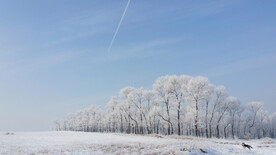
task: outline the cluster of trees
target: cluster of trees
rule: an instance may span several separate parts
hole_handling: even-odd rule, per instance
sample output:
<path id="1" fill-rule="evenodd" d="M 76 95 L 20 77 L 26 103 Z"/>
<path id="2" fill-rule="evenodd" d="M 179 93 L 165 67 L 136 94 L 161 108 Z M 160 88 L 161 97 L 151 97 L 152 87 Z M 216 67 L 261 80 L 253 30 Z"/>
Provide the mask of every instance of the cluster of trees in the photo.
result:
<path id="1" fill-rule="evenodd" d="M 210 83 L 208 79 L 204 77 L 193 77 L 184 75 L 178 76 L 173 75 L 160 77 L 154 82 L 152 90 L 146 90 L 142 88 L 126 87 L 120 90 L 119 95 L 111 98 L 104 111 L 100 106 L 93 105 L 86 109 L 81 110 L 74 114 L 70 115 L 63 120 L 55 122 L 57 130 L 66 130 L 90 132 L 115 132 L 141 134 L 162 134 L 169 135 L 173 134 L 198 136 L 210 138 L 210 137 L 225 138 L 255 138 L 270 137 L 274 138 L 276 133 L 276 113 L 270 114 L 264 110 L 262 102 L 250 102 L 245 105 L 240 102 L 236 97 L 230 96 L 228 94 L 223 86 L 216 86 Z"/>

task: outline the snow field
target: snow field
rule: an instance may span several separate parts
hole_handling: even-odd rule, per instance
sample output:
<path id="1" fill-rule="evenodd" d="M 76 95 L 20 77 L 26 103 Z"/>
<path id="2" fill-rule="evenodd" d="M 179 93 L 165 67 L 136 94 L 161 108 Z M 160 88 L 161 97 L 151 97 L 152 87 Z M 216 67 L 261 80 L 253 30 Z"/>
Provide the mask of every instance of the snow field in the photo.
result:
<path id="1" fill-rule="evenodd" d="M 118 155 L 125 154 L 149 154 L 147 155 L 156 154 L 206 154 L 199 150 L 200 148 L 210 154 L 216 154 L 220 155 L 227 154 L 247 154 L 270 155 L 276 154 L 276 140 L 268 138 L 257 140 L 237 140 L 213 139 L 179 136 L 167 136 L 162 138 L 158 138 L 153 135 L 133 135 L 110 133 L 95 133 L 79 132 L 53 131 L 51 132 L 19 132 L 14 135 L 5 135 L 5 133 L 0 133 L 0 155 L 26 155 L 47 154 L 51 155 L 55 154 L 60 155 L 83 155 L 106 154 L 114 154 Z M 253 146 L 253 150 L 244 149 L 241 145 L 242 141 Z"/>

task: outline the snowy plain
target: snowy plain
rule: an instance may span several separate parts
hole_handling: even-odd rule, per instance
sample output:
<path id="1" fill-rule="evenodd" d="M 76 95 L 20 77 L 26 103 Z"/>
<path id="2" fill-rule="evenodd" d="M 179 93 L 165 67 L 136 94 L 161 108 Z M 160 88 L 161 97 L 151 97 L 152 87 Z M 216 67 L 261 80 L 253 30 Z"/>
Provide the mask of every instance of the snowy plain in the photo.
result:
<path id="1" fill-rule="evenodd" d="M 0 132 L 0 155 L 34 155 L 38 154 L 61 155 L 72 155 L 70 154 L 78 155 L 111 154 L 165 154 L 207 154 L 200 151 L 200 148 L 208 154 L 216 154 L 220 155 L 227 154 L 243 154 L 276 155 L 276 140 L 267 138 L 256 140 L 251 140 L 211 139 L 180 136 L 163 136 L 160 138 L 154 135 L 133 135 L 110 133 L 96 133 L 57 131 L 53 131 L 49 132 L 17 132 L 13 135 L 7 135 L 3 132 Z M 253 146 L 253 150 L 244 149 L 241 145 L 242 141 Z"/>

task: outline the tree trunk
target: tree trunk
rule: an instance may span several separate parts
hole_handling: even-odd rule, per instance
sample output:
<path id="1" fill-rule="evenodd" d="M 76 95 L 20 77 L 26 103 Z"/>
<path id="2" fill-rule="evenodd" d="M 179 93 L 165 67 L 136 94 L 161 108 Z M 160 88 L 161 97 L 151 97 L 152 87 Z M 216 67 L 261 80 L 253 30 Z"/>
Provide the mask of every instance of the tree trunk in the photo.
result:
<path id="1" fill-rule="evenodd" d="M 120 132 L 123 132 L 123 118 L 121 113 L 120 115 L 121 120 L 120 118 L 121 121 L 120 130 Z"/>
<path id="2" fill-rule="evenodd" d="M 208 100 L 206 103 L 206 108 L 205 121 L 206 124 L 205 125 L 206 138 L 208 138 L 208 122 L 207 124 L 208 120 L 207 122 L 208 116 Z"/>
<path id="3" fill-rule="evenodd" d="M 234 123 L 233 121 L 232 128 L 232 136 L 234 139 L 235 134 L 234 133 Z"/>
<path id="4" fill-rule="evenodd" d="M 198 131 L 198 116 L 199 112 L 197 111 L 199 111 L 198 102 L 196 99 L 196 110 L 195 123 L 195 135 L 198 136 L 199 136 Z"/>
<path id="5" fill-rule="evenodd" d="M 166 107 L 168 119 L 168 130 L 167 128 L 168 132 L 168 135 L 172 134 L 171 133 L 171 128 L 170 119 L 169 106 L 169 99 L 167 99 L 166 102 Z"/>
<path id="6" fill-rule="evenodd" d="M 209 136 L 211 139 L 212 135 L 212 126 L 213 125 L 209 124 Z"/>
<path id="7" fill-rule="evenodd" d="M 219 124 L 217 124 L 216 129 L 217 134 L 217 138 L 220 138 L 220 134 L 219 131 L 220 133 L 219 128 Z"/>
<path id="8" fill-rule="evenodd" d="M 181 133 L 180 129 L 181 131 L 180 120 L 180 113 L 181 103 L 179 100 L 178 105 L 177 117 L 178 121 L 178 136 L 180 136 L 180 131 Z"/>
<path id="9" fill-rule="evenodd" d="M 140 122 L 141 120 L 140 129 L 140 134 L 144 134 L 143 129 L 143 117 L 140 111 Z"/>
<path id="10" fill-rule="evenodd" d="M 228 126 L 224 127 L 224 137 L 226 138 L 227 137 L 226 132 L 227 127 Z"/>

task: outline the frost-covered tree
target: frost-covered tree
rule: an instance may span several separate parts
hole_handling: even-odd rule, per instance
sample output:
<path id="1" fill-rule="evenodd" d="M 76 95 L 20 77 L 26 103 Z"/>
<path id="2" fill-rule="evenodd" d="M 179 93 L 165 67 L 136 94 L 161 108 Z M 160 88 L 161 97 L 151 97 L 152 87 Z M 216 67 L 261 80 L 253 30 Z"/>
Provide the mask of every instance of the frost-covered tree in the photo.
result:
<path id="1" fill-rule="evenodd" d="M 195 135 L 198 136 L 199 136 L 199 125 L 200 119 L 199 121 L 200 113 L 200 107 L 203 101 L 204 102 L 210 95 L 210 89 L 211 85 L 207 78 L 203 77 L 194 77 L 196 78 L 192 78 L 188 83 L 186 91 L 185 89 L 186 99 L 189 101 L 193 104 L 194 104 L 195 110 L 194 122 L 195 128 Z"/>
<path id="2" fill-rule="evenodd" d="M 156 102 L 159 103 L 160 103 L 162 111 L 158 111 L 158 116 L 162 118 L 166 123 L 167 121 L 167 133 L 168 135 L 173 134 L 173 126 L 171 118 L 171 110 L 173 106 L 172 98 L 173 96 L 173 88 L 170 83 L 171 76 L 164 76 L 159 78 L 155 81 L 155 82 L 153 86 L 154 91 L 157 93 L 157 97 Z"/>
<path id="3" fill-rule="evenodd" d="M 224 101 L 223 99 L 222 105 L 221 103 L 218 108 L 218 113 L 216 127 L 216 137 L 219 138 L 220 138 L 220 124 L 223 119 L 223 115 L 224 117 L 229 107 L 229 103 L 231 103 L 231 97 L 227 97 L 227 99 L 226 97 Z M 228 121 L 227 124 L 229 124 Z"/>
<path id="4" fill-rule="evenodd" d="M 112 96 L 104 108 L 95 104 L 71 114 L 60 120 L 54 122 L 56 130 L 65 130 L 87 132 L 112 132 L 142 134 L 172 134 L 194 136 L 205 136 L 208 138 L 214 136 L 218 138 L 255 138 L 270 137 L 275 138 L 276 130 L 276 113 L 271 115 L 263 109 L 263 102 L 250 102 L 245 106 L 235 97 L 229 96 L 226 90 L 223 86 L 216 86 L 210 83 L 208 79 L 204 77 L 193 77 L 185 75 L 178 76 L 177 75 L 159 77 L 155 82 L 152 90 L 146 90 L 142 88 L 126 87 L 120 90 L 117 96 Z"/>
<path id="5" fill-rule="evenodd" d="M 230 122 L 231 126 L 231 130 L 232 136 L 234 139 L 235 133 L 235 122 L 237 114 L 238 113 L 241 106 L 241 104 L 239 100 L 235 97 L 229 97 L 228 100 L 228 108 L 229 106 L 228 110 L 231 121 L 230 120 L 231 124 Z"/>
<path id="6" fill-rule="evenodd" d="M 155 92 L 151 90 L 144 90 L 143 92 L 143 96 L 145 104 L 143 106 L 143 114 L 145 121 L 147 132 L 149 134 L 151 134 L 153 130 L 153 126 L 155 122 L 155 115 L 151 115 L 151 110 L 155 103 L 154 104 L 155 98 Z"/>
<path id="7" fill-rule="evenodd" d="M 209 134 L 211 138 L 213 133 L 213 131 L 212 133 L 213 129 L 212 127 L 213 123 L 213 119 L 214 121 L 215 117 L 218 117 L 219 115 L 219 110 L 220 112 L 219 108 L 223 107 L 223 105 L 228 95 L 224 87 L 223 86 L 219 86 L 214 89 L 214 98 L 212 103 L 211 101 L 211 115 L 209 123 Z"/>
<path id="8" fill-rule="evenodd" d="M 261 102 L 249 102 L 247 105 L 248 111 L 249 111 L 251 115 L 249 116 L 250 118 L 249 130 L 249 134 L 253 133 L 252 132 L 252 128 L 255 126 L 257 118 L 258 113 L 262 110 L 263 106 L 263 103 Z"/>
<path id="9" fill-rule="evenodd" d="M 276 128 L 276 112 L 272 114 L 271 117 L 271 133 L 270 133 L 272 138 L 275 138 L 276 130 L 275 132 Z"/>

